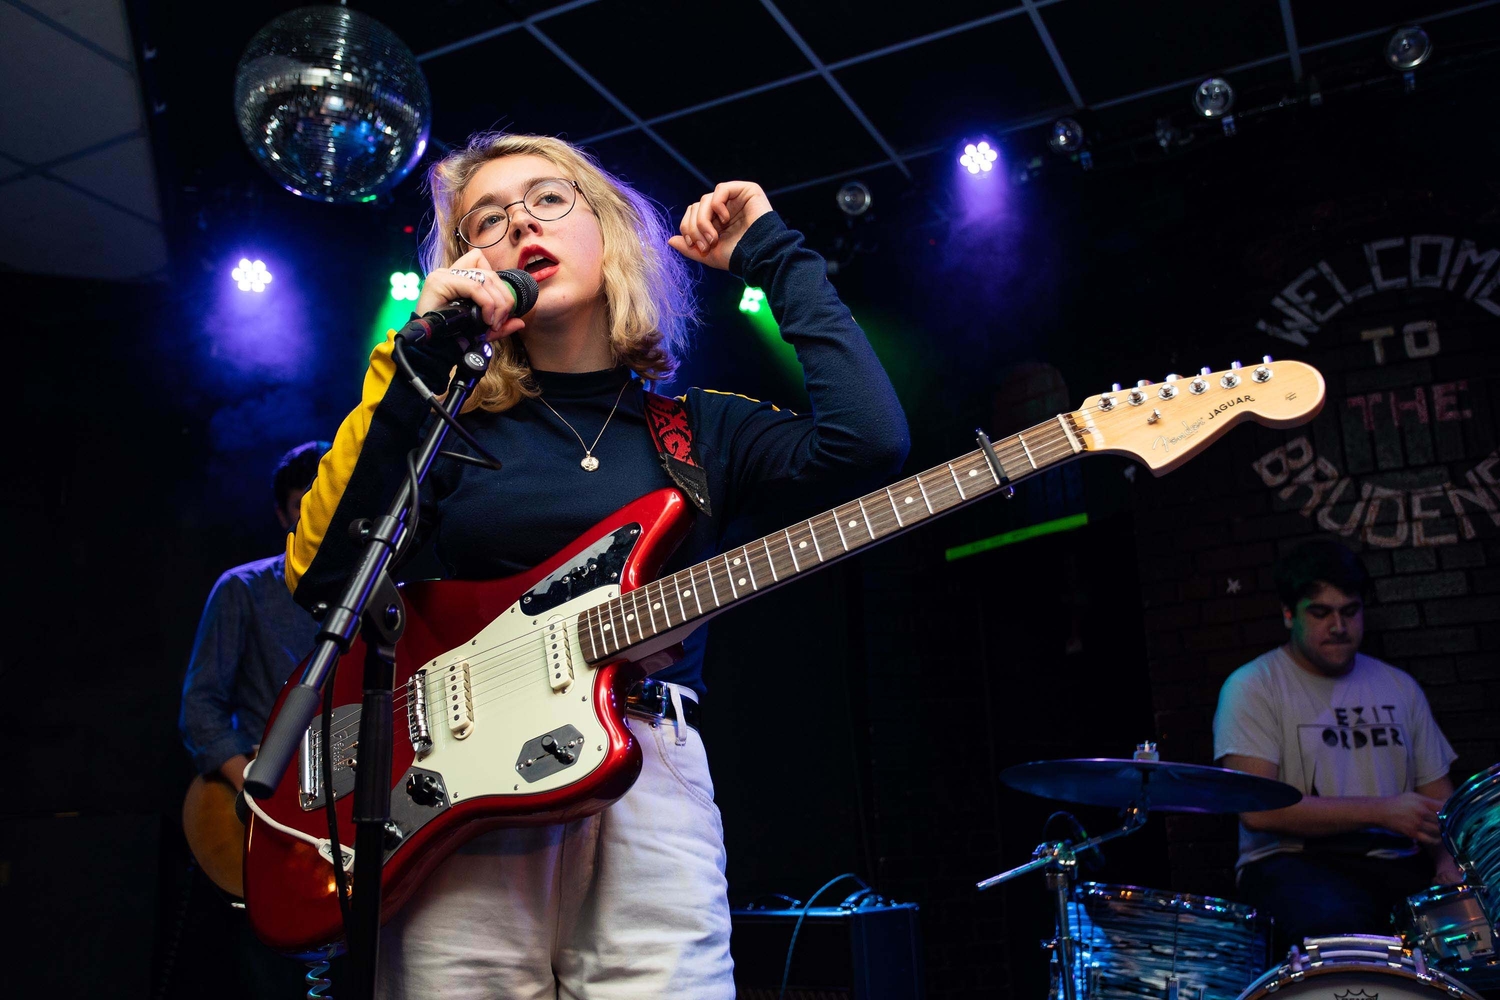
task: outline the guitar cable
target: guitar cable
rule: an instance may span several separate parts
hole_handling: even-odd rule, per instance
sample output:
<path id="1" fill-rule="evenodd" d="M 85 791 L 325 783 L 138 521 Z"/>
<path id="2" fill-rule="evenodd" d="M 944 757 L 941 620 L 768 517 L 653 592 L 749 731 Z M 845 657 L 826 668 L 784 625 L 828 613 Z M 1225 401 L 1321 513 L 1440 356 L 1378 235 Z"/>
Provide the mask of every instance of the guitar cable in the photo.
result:
<path id="1" fill-rule="evenodd" d="M 783 976 L 778 994 L 778 1000 L 784 1000 L 789 980 L 793 954 L 802 925 L 815 900 L 827 890 L 845 879 L 851 879 L 857 882 L 864 890 L 869 891 L 869 885 L 855 873 L 849 872 L 840 875 L 830 880 L 814 892 L 803 906 L 794 927 L 785 960 Z"/>

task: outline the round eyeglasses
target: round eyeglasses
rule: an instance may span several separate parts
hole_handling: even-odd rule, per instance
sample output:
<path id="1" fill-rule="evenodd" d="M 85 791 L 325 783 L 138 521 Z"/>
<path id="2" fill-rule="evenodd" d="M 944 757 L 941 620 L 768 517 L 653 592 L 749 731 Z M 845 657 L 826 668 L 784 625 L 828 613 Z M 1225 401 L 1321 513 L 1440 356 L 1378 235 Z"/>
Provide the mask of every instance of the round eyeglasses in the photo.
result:
<path id="1" fill-rule="evenodd" d="M 539 221 L 546 222 L 556 221 L 568 215 L 575 206 L 579 189 L 575 181 L 559 178 L 549 178 L 537 182 L 528 189 L 523 199 L 504 205 L 481 205 L 471 210 L 459 220 L 454 234 L 466 244 L 475 249 L 484 249 L 492 246 L 504 239 L 509 229 L 509 209 L 520 204 L 527 213 Z"/>

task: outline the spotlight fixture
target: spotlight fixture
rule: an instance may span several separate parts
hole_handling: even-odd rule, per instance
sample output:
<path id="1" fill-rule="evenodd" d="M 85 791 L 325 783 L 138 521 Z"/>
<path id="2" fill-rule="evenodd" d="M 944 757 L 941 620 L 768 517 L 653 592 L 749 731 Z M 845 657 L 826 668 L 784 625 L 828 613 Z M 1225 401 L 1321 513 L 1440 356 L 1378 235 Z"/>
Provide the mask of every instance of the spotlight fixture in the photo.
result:
<path id="1" fill-rule="evenodd" d="M 1049 139 L 1049 145 L 1056 153 L 1076 153 L 1083 147 L 1085 137 L 1083 129 L 1075 120 L 1068 118 L 1062 118 L 1053 123 Z"/>
<path id="2" fill-rule="evenodd" d="M 390 276 L 391 291 L 390 292 L 391 298 L 397 301 L 414 301 L 419 298 L 421 279 L 415 272 L 393 272 Z"/>
<path id="3" fill-rule="evenodd" d="M 739 305 L 739 310 L 746 314 L 758 313 L 762 310 L 765 298 L 765 294 L 761 288 L 748 286 L 744 290 Z"/>
<path id="4" fill-rule="evenodd" d="M 847 216 L 856 217 L 865 213 L 870 207 L 872 203 L 872 194 L 866 185 L 858 181 L 851 181 L 840 188 L 836 195 L 836 201 L 840 210 Z"/>
<path id="5" fill-rule="evenodd" d="M 1421 27 L 1409 26 L 1398 29 L 1391 37 L 1386 47 L 1386 60 L 1393 69 L 1400 71 L 1410 71 L 1422 64 L 1430 57 L 1432 49 L 1430 37 Z"/>
<path id="6" fill-rule="evenodd" d="M 253 261 L 243 257 L 232 271 L 231 275 L 241 291 L 252 291 L 260 294 L 272 280 L 272 274 L 268 271 L 264 262 L 258 259 Z"/>
<path id="7" fill-rule="evenodd" d="M 1228 114 L 1233 106 L 1235 97 L 1233 89 L 1225 79 L 1215 77 L 1207 79 L 1200 83 L 1193 94 L 1192 103 L 1197 112 L 1204 117 L 1214 119 L 1221 118 Z"/>
<path id="8" fill-rule="evenodd" d="M 958 162 L 972 174 L 992 171 L 995 162 L 998 158 L 998 152 L 984 140 L 976 144 L 972 143 L 966 145 Z"/>

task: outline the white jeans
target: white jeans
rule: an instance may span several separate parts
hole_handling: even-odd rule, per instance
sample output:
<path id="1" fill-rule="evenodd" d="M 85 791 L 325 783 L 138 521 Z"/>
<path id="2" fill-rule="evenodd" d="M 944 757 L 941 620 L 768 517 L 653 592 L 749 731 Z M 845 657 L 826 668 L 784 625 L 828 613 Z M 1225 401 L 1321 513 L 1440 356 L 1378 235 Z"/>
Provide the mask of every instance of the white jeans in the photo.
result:
<path id="1" fill-rule="evenodd" d="M 444 861 L 382 932 L 377 994 L 384 1000 L 655 1000 L 668 997 L 696 1000 L 734 1000 L 722 825 L 701 739 L 684 725 L 685 745 L 677 745 L 671 720 L 653 724 L 633 717 L 628 724 L 641 745 L 644 761 L 640 777 L 624 797 L 599 814 L 564 825 L 495 831 L 476 837 Z"/>

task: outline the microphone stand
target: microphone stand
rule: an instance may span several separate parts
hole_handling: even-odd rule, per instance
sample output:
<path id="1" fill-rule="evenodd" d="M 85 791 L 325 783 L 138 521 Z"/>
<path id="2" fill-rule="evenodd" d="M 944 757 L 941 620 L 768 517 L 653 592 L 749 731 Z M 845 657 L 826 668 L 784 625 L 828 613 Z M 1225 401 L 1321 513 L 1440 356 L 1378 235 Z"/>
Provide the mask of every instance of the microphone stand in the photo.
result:
<path id="1" fill-rule="evenodd" d="M 405 604 L 386 570 L 407 534 L 411 509 L 419 501 L 409 477 L 404 477 L 385 515 L 373 521 L 357 521 L 349 527 L 365 547 L 338 600 L 329 608 L 300 682 L 287 694 L 246 777 L 247 792 L 259 800 L 271 796 L 296 755 L 304 734 L 320 708 L 320 690 L 338 658 L 348 651 L 358 629 L 366 647 L 353 812 L 356 827 L 353 882 L 347 931 L 353 997 L 372 999 L 378 954 L 383 864 L 386 850 L 399 844 L 400 831 L 390 823 L 393 722 L 392 710 L 395 648 L 405 628 Z M 442 405 L 449 418 L 455 418 L 488 366 L 493 349 L 485 342 L 466 349 Z M 450 428 L 447 420 L 433 419 L 414 460 L 418 485 L 425 478 Z M 500 467 L 479 448 L 484 467 Z M 323 793 L 331 797 L 335 793 L 330 784 Z"/>

